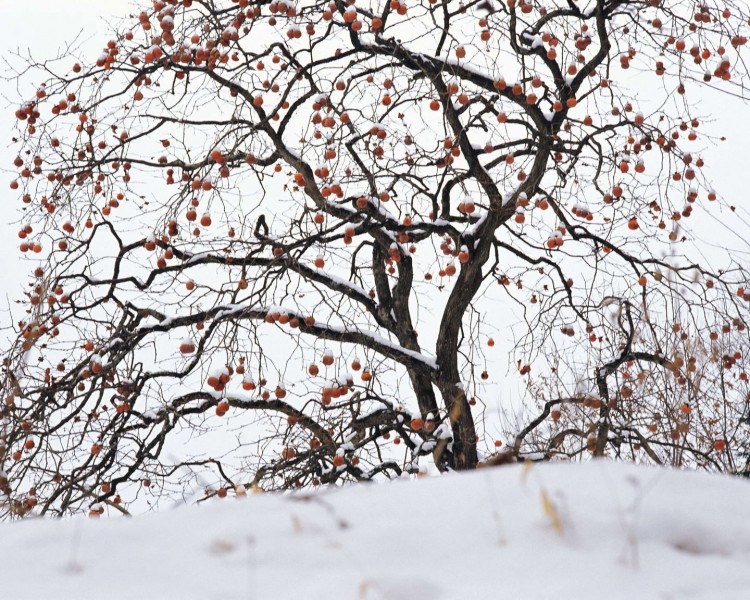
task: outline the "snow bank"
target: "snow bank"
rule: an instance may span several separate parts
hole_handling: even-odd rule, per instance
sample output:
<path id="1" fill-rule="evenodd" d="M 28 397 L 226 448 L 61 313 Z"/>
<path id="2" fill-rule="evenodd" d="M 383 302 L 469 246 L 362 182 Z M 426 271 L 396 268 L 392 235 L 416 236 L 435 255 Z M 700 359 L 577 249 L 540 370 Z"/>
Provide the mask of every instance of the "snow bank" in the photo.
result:
<path id="1" fill-rule="evenodd" d="M 750 591 L 750 483 L 729 477 L 601 462 L 497 467 L 466 474 L 291 495 L 260 494 L 126 520 L 77 518 L 59 522 L 31 521 L 0 525 L 0 587 L 3 599 L 69 599 L 201 599 L 466 600 L 488 598 L 556 600 L 749 599 Z"/>

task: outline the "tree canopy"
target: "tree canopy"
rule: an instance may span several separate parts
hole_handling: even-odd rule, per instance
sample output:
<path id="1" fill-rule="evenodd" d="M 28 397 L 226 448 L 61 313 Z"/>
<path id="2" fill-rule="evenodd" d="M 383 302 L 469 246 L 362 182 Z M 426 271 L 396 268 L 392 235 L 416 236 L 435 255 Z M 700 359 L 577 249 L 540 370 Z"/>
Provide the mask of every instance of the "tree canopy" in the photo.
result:
<path id="1" fill-rule="evenodd" d="M 38 91 L 17 108 L 17 190 L 24 212 L 19 237 L 34 271 L 16 344 L 6 353 L 0 448 L 0 483 L 11 513 L 125 510 L 139 498 L 226 494 L 227 489 L 275 489 L 387 478 L 423 471 L 427 460 L 442 471 L 473 468 L 502 441 L 484 427 L 497 406 L 503 429 L 503 457 L 543 459 L 595 455 L 740 472 L 747 468 L 747 270 L 731 256 L 706 259 L 691 214 L 732 219 L 734 208 L 713 185 L 702 152 L 709 142 L 695 98 L 702 93 L 744 94 L 748 71 L 742 57 L 750 15 L 744 2 L 660 0 L 479 0 L 343 1 L 156 0 L 120 23 L 98 57 L 68 55 L 27 65 L 22 78 L 38 78 Z M 524 412 L 496 402 L 497 386 L 526 388 Z"/>

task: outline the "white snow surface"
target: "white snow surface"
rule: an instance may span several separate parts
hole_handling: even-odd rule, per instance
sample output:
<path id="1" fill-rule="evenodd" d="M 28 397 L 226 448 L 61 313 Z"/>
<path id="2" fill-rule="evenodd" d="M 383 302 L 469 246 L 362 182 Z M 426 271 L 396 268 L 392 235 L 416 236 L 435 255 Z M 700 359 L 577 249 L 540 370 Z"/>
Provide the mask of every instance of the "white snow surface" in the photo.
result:
<path id="1" fill-rule="evenodd" d="M 689 600 L 747 600 L 750 596 L 750 482 L 725 476 L 598 461 L 581 464 L 560 463 L 494 467 L 473 472 L 324 491 L 287 494 L 249 494 L 244 498 L 216 499 L 204 505 L 126 519 L 77 517 L 61 521 L 34 519 L 0 525 L 0 596 L 10 599 L 209 599 L 462 600 L 498 598 L 533 600 Z"/>

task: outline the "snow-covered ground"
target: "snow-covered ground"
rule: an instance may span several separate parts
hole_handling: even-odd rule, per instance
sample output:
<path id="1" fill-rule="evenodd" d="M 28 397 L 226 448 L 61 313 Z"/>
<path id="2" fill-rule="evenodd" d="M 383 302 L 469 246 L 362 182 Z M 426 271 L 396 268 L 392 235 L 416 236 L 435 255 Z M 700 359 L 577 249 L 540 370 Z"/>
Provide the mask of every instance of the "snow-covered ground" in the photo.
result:
<path id="1" fill-rule="evenodd" d="M 259 494 L 134 518 L 93 519 L 81 517 L 64 521 L 34 520 L 0 525 L 0 597 L 7 599 L 193 599 L 462 600 L 477 599 L 634 600 L 750 600 L 750 482 L 729 477 L 602 462 L 584 464 L 554 464 L 489 468 L 466 474 L 291 495 Z"/>

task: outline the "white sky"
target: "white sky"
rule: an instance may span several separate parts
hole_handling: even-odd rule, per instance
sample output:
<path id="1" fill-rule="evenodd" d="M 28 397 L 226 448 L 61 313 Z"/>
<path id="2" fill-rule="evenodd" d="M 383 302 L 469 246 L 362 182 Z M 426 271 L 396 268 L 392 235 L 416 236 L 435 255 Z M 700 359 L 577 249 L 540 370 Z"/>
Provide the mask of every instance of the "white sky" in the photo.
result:
<path id="1" fill-rule="evenodd" d="M 18 66 L 21 62 L 13 57 L 12 53 L 31 54 L 39 60 L 55 57 L 71 41 L 78 37 L 88 56 L 95 58 L 110 36 L 105 19 L 134 13 L 132 0 L 34 0 L 27 2 L 0 0 L 0 51 L 5 59 Z M 700 127 L 718 136 L 725 135 L 728 140 L 708 148 L 702 153 L 717 192 L 739 208 L 736 213 L 712 211 L 702 227 L 706 241 L 721 248 L 728 245 L 735 249 L 737 259 L 744 252 L 750 265 L 750 246 L 746 242 L 750 233 L 750 215 L 746 181 L 750 163 L 745 141 L 750 139 L 750 107 L 739 100 L 716 93 L 705 95 L 697 114 L 713 115 L 714 122 Z M 8 186 L 16 174 L 12 164 L 15 153 L 10 143 L 15 119 L 12 113 L 21 100 L 16 82 L 3 78 L 0 83 L 0 200 L 5 210 L 5 217 L 0 223 L 0 329 L 9 322 L 6 307 L 21 296 L 20 292 L 29 272 L 36 266 L 33 259 L 24 259 L 18 249 L 18 230 L 20 199 Z M 703 206 L 695 206 L 692 226 L 706 213 Z M 39 82 L 25 80 L 23 84 L 27 98 Z M 23 318 L 22 308 L 16 306 L 11 312 L 14 322 Z M 0 76 L 9 76 L 8 67 L 0 61 Z M 711 262 L 712 251 L 707 246 L 706 255 Z M 5 337 L 0 331 L 0 348 Z"/>
<path id="2" fill-rule="evenodd" d="M 131 0 L 35 0 L 28 2 L 0 0 L 0 51 L 5 59 L 19 65 L 12 53 L 26 54 L 30 51 L 38 59 L 53 57 L 78 35 L 93 57 L 109 37 L 106 19 L 133 14 L 135 1 Z M 747 151 L 744 141 L 750 138 L 750 107 L 737 100 L 714 92 L 703 100 L 700 113 L 714 115 L 716 121 L 705 128 L 718 135 L 725 135 L 728 139 L 703 153 L 718 192 L 738 206 L 737 214 L 716 215 L 715 233 L 707 236 L 721 247 L 729 243 L 739 251 L 747 250 L 743 240 L 750 231 L 750 213 L 747 209 L 746 191 Z M 4 258 L 1 268 L 0 297 L 9 293 L 13 299 L 18 297 L 18 288 L 31 268 L 30 263 L 22 259 L 18 251 L 17 224 L 20 217 L 16 210 L 20 203 L 8 186 L 15 173 L 11 164 L 15 154 L 9 144 L 14 121 L 13 112 L 19 100 L 18 88 L 15 82 L 3 79 L 0 84 L 0 186 L 6 216 L 0 223 L 0 251 Z M 8 75 L 7 65 L 0 63 L 0 74 Z M 30 88 L 38 82 L 24 81 Z"/>
<path id="3" fill-rule="evenodd" d="M 23 259 L 17 247 L 21 241 L 17 238 L 20 200 L 15 192 L 9 189 L 10 180 L 15 179 L 15 170 L 12 164 L 15 154 L 11 141 L 15 119 L 13 114 L 21 99 L 18 91 L 32 89 L 38 82 L 24 80 L 22 88 L 8 78 L 11 74 L 8 62 L 17 67 L 22 63 L 13 54 L 26 55 L 30 52 L 37 59 L 53 58 L 82 32 L 79 39 L 94 57 L 108 39 L 105 18 L 116 16 L 127 16 L 133 3 L 129 0 L 35 0 L 31 2 L 17 2 L 10 0 L 0 0 L 0 52 L 3 58 L 0 62 L 0 161 L 0 200 L 5 209 L 4 217 L 0 223 L 0 254 L 3 258 L 0 264 L 0 318 L 4 325 L 6 317 L 4 311 L 6 305 L 19 297 L 19 286 L 23 284 L 34 263 Z"/>
<path id="4" fill-rule="evenodd" d="M 28 2 L 0 0 L 0 49 L 3 57 L 18 66 L 20 62 L 12 53 L 33 54 L 36 59 L 53 58 L 71 41 L 78 37 L 88 56 L 96 58 L 100 49 L 110 37 L 106 20 L 134 13 L 134 0 L 35 0 Z M 745 241 L 750 233 L 750 213 L 748 209 L 745 174 L 748 169 L 747 150 L 743 142 L 750 138 L 750 107 L 736 99 L 716 93 L 705 95 L 697 114 L 713 115 L 714 122 L 700 127 L 718 136 L 725 135 L 728 140 L 706 148 L 703 153 L 717 192 L 738 207 L 737 212 L 711 210 L 701 227 L 705 241 L 720 247 L 732 246 L 737 258 L 750 249 Z M 16 174 L 11 162 L 15 156 L 10 140 L 15 119 L 13 113 L 21 99 L 16 81 L 1 79 L 0 87 L 0 188 L 3 192 L 0 198 L 5 208 L 5 219 L 0 222 L 0 252 L 3 259 L 0 268 L 0 325 L 8 323 L 5 307 L 20 296 L 21 287 L 35 264 L 22 256 L 18 250 L 18 230 L 20 199 L 7 187 Z M 691 225 L 697 225 L 707 212 L 700 204 L 695 210 Z M 23 83 L 27 97 L 39 82 L 26 80 Z M 21 308 L 11 311 L 14 322 L 22 318 Z M 0 74 L 9 75 L 8 66 L 0 63 Z M 707 245 L 705 254 L 710 263 L 713 255 Z"/>

